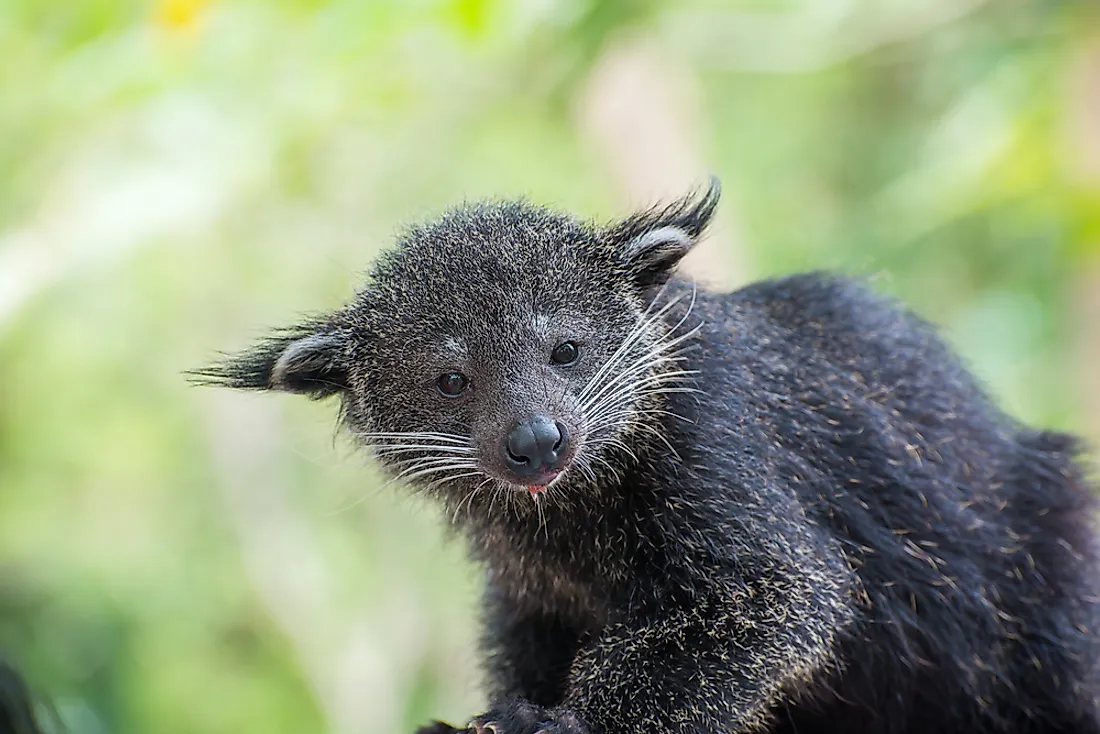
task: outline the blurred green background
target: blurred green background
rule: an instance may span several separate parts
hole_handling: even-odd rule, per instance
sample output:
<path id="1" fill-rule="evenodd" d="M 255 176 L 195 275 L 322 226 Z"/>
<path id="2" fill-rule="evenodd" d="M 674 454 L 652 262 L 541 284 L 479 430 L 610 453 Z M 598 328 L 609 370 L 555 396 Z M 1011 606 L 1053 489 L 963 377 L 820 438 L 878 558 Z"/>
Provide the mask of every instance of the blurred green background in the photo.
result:
<path id="1" fill-rule="evenodd" d="M 111 1 L 2 0 L 0 21 L 0 642 L 75 733 L 408 732 L 431 716 L 463 721 L 483 705 L 474 651 L 478 576 L 433 510 L 392 487 L 334 430 L 336 407 L 283 396 L 224 394 L 188 387 L 180 373 L 306 312 L 337 306 L 399 225 L 466 198 L 521 195 L 603 219 L 684 190 L 713 170 L 726 190 L 716 232 L 687 267 L 720 286 L 813 267 L 862 274 L 939 324 L 1009 411 L 1027 420 L 1100 438 L 1100 106 L 1100 16 L 1094 3 L 1041 0 L 712 0 L 605 2 L 590 0 Z"/>

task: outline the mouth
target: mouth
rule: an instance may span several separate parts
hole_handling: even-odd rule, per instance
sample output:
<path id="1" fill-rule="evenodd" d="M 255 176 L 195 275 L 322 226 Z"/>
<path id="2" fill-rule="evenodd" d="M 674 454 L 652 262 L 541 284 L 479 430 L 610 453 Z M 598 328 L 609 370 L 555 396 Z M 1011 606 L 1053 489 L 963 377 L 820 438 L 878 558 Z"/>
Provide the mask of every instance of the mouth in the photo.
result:
<path id="1" fill-rule="evenodd" d="M 554 470 L 546 472 L 538 477 L 535 483 L 523 485 L 525 489 L 529 492 L 532 498 L 537 500 L 539 496 L 545 492 L 561 478 L 565 472 L 565 468 L 558 470 Z"/>

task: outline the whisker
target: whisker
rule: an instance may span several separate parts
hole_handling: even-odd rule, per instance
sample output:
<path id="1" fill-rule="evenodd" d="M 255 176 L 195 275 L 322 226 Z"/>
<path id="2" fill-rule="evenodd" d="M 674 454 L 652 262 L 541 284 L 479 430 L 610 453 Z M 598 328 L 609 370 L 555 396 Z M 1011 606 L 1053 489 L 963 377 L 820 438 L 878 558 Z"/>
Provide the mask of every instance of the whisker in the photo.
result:
<path id="1" fill-rule="evenodd" d="M 473 464 L 469 457 L 461 456 L 430 456 L 418 456 L 392 459 L 392 463 L 401 466 L 413 465 L 411 466 L 421 465 L 425 466 L 429 465 L 452 462 Z"/>
<path id="2" fill-rule="evenodd" d="M 693 423 L 690 419 L 672 411 L 660 409 L 626 409 L 598 415 L 591 420 L 588 427 L 590 432 L 594 433 L 606 427 L 623 423 L 622 418 L 628 418 L 638 415 L 647 415 L 669 417 L 688 423 Z"/>
<path id="3" fill-rule="evenodd" d="M 597 477 L 592 468 L 586 456 L 582 454 L 578 454 L 574 460 L 575 464 L 580 472 L 591 482 L 597 482 Z"/>
<path id="4" fill-rule="evenodd" d="M 381 444 L 371 445 L 371 449 L 377 453 L 382 453 L 388 455 L 398 453 L 407 453 L 415 451 L 439 451 L 453 453 L 472 453 L 476 450 L 471 446 L 416 444 L 395 444 L 389 445 Z"/>
<path id="5" fill-rule="evenodd" d="M 470 445 L 470 438 L 461 435 L 435 432 L 355 432 L 356 436 L 367 440 L 388 439 L 421 440 L 444 442 L 465 445 Z"/>
<path id="6" fill-rule="evenodd" d="M 598 462 L 604 465 L 613 476 L 619 474 L 619 470 L 608 462 L 602 457 L 594 454 L 590 457 L 592 461 Z"/>
<path id="7" fill-rule="evenodd" d="M 424 490 L 429 491 L 442 484 L 447 482 L 451 482 L 462 478 L 482 475 L 480 469 L 468 472 L 461 473 L 454 475 L 449 475 L 434 480 L 424 485 Z"/>
<path id="8" fill-rule="evenodd" d="M 456 463 L 450 458 L 437 458 L 415 463 L 407 467 L 377 488 L 377 491 L 383 491 L 400 481 L 412 479 L 409 475 L 417 470 L 426 469 L 426 473 L 454 469 L 476 469 L 476 465 L 466 462 Z M 368 493 L 364 493 L 359 498 L 347 505 L 334 511 L 332 514 L 340 514 L 354 508 L 367 499 Z"/>
<path id="9" fill-rule="evenodd" d="M 679 344 L 698 333 L 699 327 L 696 328 L 676 338 L 662 342 L 637 359 L 633 365 L 621 371 L 605 383 L 592 395 L 579 400 L 582 405 L 589 404 L 595 401 L 612 386 L 650 369 L 660 363 L 658 359 L 664 351 Z"/>
<path id="10" fill-rule="evenodd" d="M 646 318 L 649 308 L 643 315 L 643 319 L 627 336 L 618 348 L 582 389 L 578 395 L 578 401 L 583 401 L 588 394 L 603 378 L 606 373 L 613 368 L 617 361 L 621 360 L 633 345 L 648 331 L 651 326 L 657 322 L 672 308 L 683 299 L 683 295 L 672 300 L 659 311 Z M 656 302 L 656 298 L 651 306 Z"/>
<path id="11" fill-rule="evenodd" d="M 620 439 L 612 437 L 603 437 L 594 442 L 598 445 L 609 445 L 618 448 L 631 457 L 637 463 L 638 458 L 631 448 L 621 441 Z"/>
<path id="12" fill-rule="evenodd" d="M 598 403 L 585 407 L 584 411 L 588 416 L 590 423 L 599 423 L 610 411 L 623 410 L 624 403 L 637 404 L 642 399 L 659 395 L 686 392 L 700 392 L 695 388 L 678 384 L 672 377 L 666 380 L 646 379 L 639 383 L 640 388 L 627 385 L 622 386 L 614 392 L 602 397 Z M 638 410 L 660 410 L 660 408 L 647 408 Z"/>
<path id="13" fill-rule="evenodd" d="M 493 481 L 493 477 L 488 477 L 477 485 L 469 492 L 465 496 L 458 504 L 452 516 L 451 523 L 452 525 L 456 524 L 458 515 L 460 514 L 463 504 L 466 504 L 470 507 L 472 507 L 472 498 L 487 484 Z"/>
<path id="14" fill-rule="evenodd" d="M 542 503 L 538 495 L 536 495 L 532 498 L 536 508 L 537 516 L 536 536 L 540 529 L 544 531 L 544 535 L 547 541 L 549 540 L 548 527 L 545 521 L 545 516 Z"/>
<path id="15" fill-rule="evenodd" d="M 665 409 L 660 407 L 632 408 L 623 405 L 638 405 L 645 399 L 661 395 L 685 393 L 697 393 L 702 392 L 696 388 L 676 385 L 652 387 L 640 392 L 634 392 L 626 390 L 616 394 L 610 399 L 603 401 L 597 406 L 590 407 L 587 414 L 590 425 L 598 423 L 606 417 L 616 412 L 620 411 L 644 415 L 651 411 L 661 411 Z M 666 411 L 670 415 L 686 421 L 684 417 L 670 411 Z"/>
<path id="16" fill-rule="evenodd" d="M 601 367 L 578 394 L 578 400 L 583 401 L 600 385 L 605 376 L 615 368 L 624 359 L 631 349 L 644 335 L 652 324 L 652 320 L 647 320 L 640 324 L 631 331 L 616 350 Z M 653 318 L 660 317 L 660 313 Z"/>
<path id="17" fill-rule="evenodd" d="M 476 469 L 476 465 L 443 465 L 424 468 L 407 475 L 396 477 L 395 478 L 406 482 L 410 482 L 420 477 L 443 471 L 447 471 L 455 469 Z"/>
<path id="18" fill-rule="evenodd" d="M 494 517 L 493 513 L 496 501 L 500 493 L 498 487 L 494 485 L 490 485 L 491 495 L 490 504 L 489 508 L 488 513 L 490 517 Z"/>
<path id="19" fill-rule="evenodd" d="M 457 469 L 477 469 L 476 463 L 470 462 L 456 462 L 450 459 L 430 459 L 412 463 L 396 474 L 385 486 L 401 481 L 410 481 L 424 472 L 433 471 L 440 471 L 452 468 Z"/>
<path id="20" fill-rule="evenodd" d="M 689 423 L 690 419 L 660 406 L 640 407 L 639 401 L 677 393 L 696 393 L 701 391 L 684 382 L 699 374 L 698 370 L 684 368 L 689 342 L 701 332 L 702 323 L 682 332 L 694 310 L 699 295 L 694 287 L 690 294 L 682 294 L 662 305 L 658 304 L 664 293 L 664 288 L 647 308 L 639 322 L 578 394 L 579 409 L 587 415 L 591 446 L 613 448 L 639 461 L 634 448 L 613 429 L 647 434 L 663 444 L 673 456 L 677 455 L 664 432 L 648 418 L 671 418 Z M 598 464 L 614 475 L 620 471 L 597 452 L 577 457 L 576 464 L 580 473 L 594 482 L 600 480 L 593 464 Z M 642 344 L 669 312 L 690 295 L 690 302 L 674 324 L 664 324 L 664 332 L 650 344 Z M 640 354 L 630 354 L 640 346 Z"/>
<path id="21" fill-rule="evenodd" d="M 665 382 L 678 381 L 682 378 L 690 377 L 699 373 L 699 370 L 668 370 L 670 371 L 659 372 L 648 375 L 626 385 L 618 388 L 618 390 L 643 388 L 653 384 L 659 384 Z M 593 399 L 587 405 L 596 405 L 603 397 L 602 393 L 597 399 Z M 616 380 L 623 381 L 636 375 L 626 373 L 622 373 L 624 380 Z M 647 370 L 639 368 L 638 372 L 644 374 Z M 614 383 L 608 383 L 608 387 L 614 386 Z"/>
<path id="22" fill-rule="evenodd" d="M 630 427 L 641 430 L 646 431 L 660 441 L 677 460 L 681 459 L 680 455 L 672 445 L 665 434 L 656 428 L 644 422 L 636 422 Z"/>

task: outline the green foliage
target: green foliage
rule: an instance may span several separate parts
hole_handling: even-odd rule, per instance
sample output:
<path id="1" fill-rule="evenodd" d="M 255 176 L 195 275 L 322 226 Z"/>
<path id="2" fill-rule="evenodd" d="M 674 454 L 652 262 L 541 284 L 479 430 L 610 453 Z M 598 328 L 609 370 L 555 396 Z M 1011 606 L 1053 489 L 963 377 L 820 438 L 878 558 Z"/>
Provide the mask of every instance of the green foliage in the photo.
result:
<path id="1" fill-rule="evenodd" d="M 73 733 L 407 731 L 430 716 L 462 718 L 480 705 L 473 651 L 478 572 L 442 534 L 447 519 L 385 484 L 345 439 L 332 440 L 335 408 L 285 397 L 214 395 L 186 386 L 181 373 L 275 325 L 339 303 L 397 227 L 464 198 L 521 194 L 597 217 L 620 208 L 606 163 L 577 125 L 577 101 L 594 65 L 614 39 L 642 36 L 698 79 L 709 135 L 692 143 L 724 182 L 748 268 L 737 279 L 822 267 L 868 275 L 939 323 L 1009 409 L 1023 418 L 1062 428 L 1088 428 L 1071 362 L 1077 350 L 1074 294 L 1081 271 L 1100 255 L 1100 173 L 1076 173 L 1069 80 L 1082 53 L 1097 44 L 1096 14 L 1082 3 L 970 3 L 971 13 L 943 14 L 950 2 L 615 2 L 511 3 L 498 0 L 47 2 L 10 0 L 0 5 L 0 494 L 0 642 L 52 698 Z M 722 40 L 721 32 L 752 22 L 760 55 Z M 922 28 L 923 12 L 944 16 Z"/>

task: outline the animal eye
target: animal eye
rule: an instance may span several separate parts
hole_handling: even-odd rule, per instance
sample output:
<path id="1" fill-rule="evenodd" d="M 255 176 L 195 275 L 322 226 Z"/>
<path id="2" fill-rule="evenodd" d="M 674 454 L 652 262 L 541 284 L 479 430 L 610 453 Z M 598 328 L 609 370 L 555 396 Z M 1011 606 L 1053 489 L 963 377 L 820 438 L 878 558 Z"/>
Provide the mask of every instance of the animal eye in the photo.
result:
<path id="1" fill-rule="evenodd" d="M 465 375 L 459 372 L 451 372 L 440 375 L 437 381 L 437 387 L 440 393 L 446 397 L 457 397 L 464 393 L 469 387 L 469 380 Z"/>
<path id="2" fill-rule="evenodd" d="M 557 365 L 566 366 L 574 364 L 579 359 L 579 347 L 574 343 L 570 341 L 566 341 L 556 347 L 551 354 L 551 362 Z"/>

